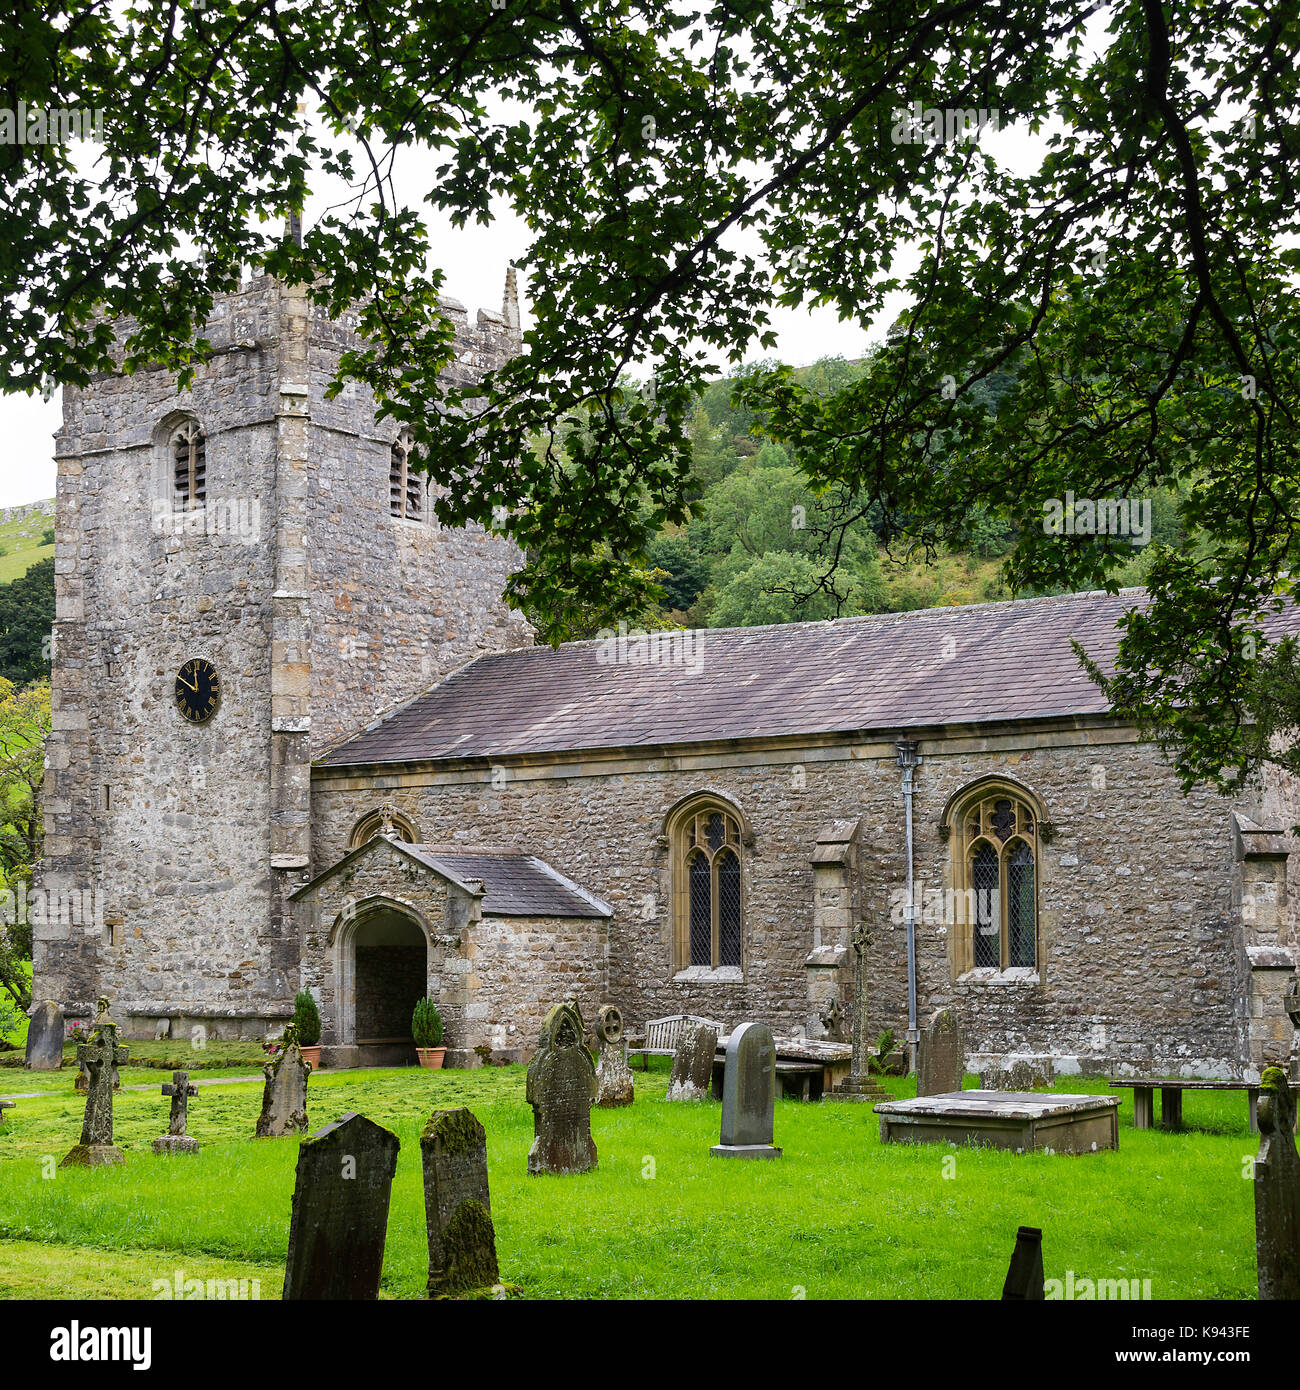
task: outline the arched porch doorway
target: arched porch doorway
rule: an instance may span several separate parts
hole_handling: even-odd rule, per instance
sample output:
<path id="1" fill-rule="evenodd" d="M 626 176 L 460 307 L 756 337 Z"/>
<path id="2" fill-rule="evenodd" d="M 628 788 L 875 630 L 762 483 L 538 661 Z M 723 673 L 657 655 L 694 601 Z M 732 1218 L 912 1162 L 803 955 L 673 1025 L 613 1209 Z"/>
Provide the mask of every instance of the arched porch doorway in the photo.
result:
<path id="1" fill-rule="evenodd" d="M 341 980 L 340 1042 L 356 1046 L 360 1065 L 396 1065 L 415 1060 L 410 1020 L 416 1002 L 428 993 L 429 939 L 426 928 L 411 909 L 387 899 L 361 905 L 337 936 L 339 976 Z"/>

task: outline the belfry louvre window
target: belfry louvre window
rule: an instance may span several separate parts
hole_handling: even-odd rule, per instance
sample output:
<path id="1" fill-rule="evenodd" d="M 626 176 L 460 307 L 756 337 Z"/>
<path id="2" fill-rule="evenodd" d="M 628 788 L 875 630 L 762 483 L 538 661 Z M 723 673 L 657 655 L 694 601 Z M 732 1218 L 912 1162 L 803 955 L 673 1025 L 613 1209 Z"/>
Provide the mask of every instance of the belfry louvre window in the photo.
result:
<path id="1" fill-rule="evenodd" d="M 411 468 L 413 442 L 409 431 L 404 431 L 392 447 L 390 466 L 390 512 L 394 516 L 418 520 L 424 516 L 424 492 L 422 475 Z"/>
<path id="2" fill-rule="evenodd" d="M 1037 876 L 1038 827 L 1035 812 L 1026 800 L 1011 792 L 994 788 L 963 805 L 953 820 L 953 866 L 958 972 L 974 968 L 1036 968 L 1038 963 Z"/>
<path id="3" fill-rule="evenodd" d="M 195 421 L 188 421 L 175 430 L 171 439 L 171 451 L 174 470 L 174 498 L 177 506 L 186 509 L 196 509 L 206 504 L 206 437 L 201 427 Z"/>
<path id="4" fill-rule="evenodd" d="M 677 821 L 673 838 L 676 930 L 676 967 L 741 968 L 743 907 L 741 864 L 742 837 L 738 819 L 722 806 L 706 802 L 690 810 Z"/>

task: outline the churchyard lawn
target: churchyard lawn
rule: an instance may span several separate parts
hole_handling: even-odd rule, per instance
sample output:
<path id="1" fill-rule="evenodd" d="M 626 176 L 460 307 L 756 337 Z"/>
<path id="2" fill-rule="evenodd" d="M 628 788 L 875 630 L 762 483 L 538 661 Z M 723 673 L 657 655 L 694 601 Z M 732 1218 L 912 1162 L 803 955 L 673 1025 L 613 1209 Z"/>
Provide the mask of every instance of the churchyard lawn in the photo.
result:
<path id="1" fill-rule="evenodd" d="M 768 1163 L 722 1162 L 708 1154 L 720 1131 L 718 1102 L 667 1104 L 668 1059 L 656 1059 L 648 1075 L 636 1072 L 637 1100 L 631 1108 L 591 1111 L 600 1167 L 579 1177 L 529 1177 L 525 1170 L 533 1129 L 521 1066 L 445 1073 L 408 1070 L 325 1072 L 312 1076 L 307 1099 L 312 1132 L 352 1109 L 395 1131 L 402 1143 L 392 1194 L 381 1296 L 422 1299 L 428 1269 L 418 1133 L 432 1108 L 467 1105 L 487 1131 L 492 1208 L 502 1275 L 516 1296 L 539 1298 L 998 1298 L 1018 1225 L 1041 1226 L 1047 1278 L 1151 1280 L 1152 1298 L 1253 1299 L 1257 1289 L 1249 1160 L 1259 1149 L 1238 1094 L 1189 1093 L 1183 1134 L 1133 1130 L 1131 1095 L 1122 1099 L 1119 1152 L 1070 1157 L 879 1143 L 877 1119 L 868 1105 L 777 1102 L 775 1138 L 785 1157 Z M 262 1083 L 201 1086 L 189 1109 L 189 1131 L 203 1147 L 195 1157 L 152 1155 L 150 1141 L 166 1131 L 168 1110 L 160 1071 L 124 1066 L 115 1106 L 115 1141 L 126 1154 L 125 1167 L 78 1170 L 55 1167 L 79 1135 L 84 1105 L 68 1065 L 58 1074 L 0 1070 L 0 1095 L 29 1092 L 0 1131 L 0 1297 L 103 1297 L 108 1270 L 118 1298 L 152 1298 L 158 1280 L 259 1280 L 262 1299 L 280 1297 L 298 1142 L 293 1138 L 253 1141 Z M 1056 1089 L 1112 1095 L 1101 1081 L 1062 1080 Z M 197 1081 L 255 1073 L 246 1066 L 194 1072 Z M 914 1095 L 913 1079 L 886 1081 L 897 1097 Z"/>

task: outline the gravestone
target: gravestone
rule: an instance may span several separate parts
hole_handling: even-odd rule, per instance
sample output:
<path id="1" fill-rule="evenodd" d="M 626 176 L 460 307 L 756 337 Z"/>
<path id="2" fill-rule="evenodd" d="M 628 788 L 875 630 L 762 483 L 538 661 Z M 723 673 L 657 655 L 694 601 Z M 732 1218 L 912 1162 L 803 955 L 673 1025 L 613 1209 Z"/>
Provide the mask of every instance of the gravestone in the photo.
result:
<path id="1" fill-rule="evenodd" d="M 190 1082 L 186 1071 L 174 1071 L 172 1083 L 160 1086 L 161 1095 L 172 1097 L 168 1134 L 153 1140 L 152 1146 L 154 1154 L 171 1153 L 193 1153 L 198 1151 L 197 1142 L 186 1134 L 188 1098 L 198 1094 L 198 1088 Z"/>
<path id="2" fill-rule="evenodd" d="M 1281 1068 L 1269 1067 L 1263 1071 L 1257 1107 L 1261 1144 L 1254 1165 L 1254 1190 L 1259 1300 L 1300 1300 L 1300 1160 L 1293 1135 L 1296 1116 L 1295 1097 Z"/>
<path id="3" fill-rule="evenodd" d="M 87 1097 L 81 1139 L 62 1160 L 60 1166 L 97 1166 L 124 1163 L 123 1153 L 113 1145 L 113 1078 L 117 1067 L 126 1063 L 128 1048 L 117 1043 L 115 1024 L 108 1015 L 106 1001 L 101 1001 L 100 1021 L 91 1039 L 77 1046 L 77 1060 L 88 1076 Z"/>
<path id="4" fill-rule="evenodd" d="M 100 997 L 97 1002 L 96 1016 L 91 1026 L 91 1036 L 105 1021 L 109 1021 L 109 1000 L 105 997 Z M 79 1063 L 78 1075 L 74 1080 L 74 1090 L 83 1093 L 87 1092 L 89 1085 L 89 1074 L 85 1066 Z M 120 1090 L 120 1079 L 116 1065 L 112 1070 L 112 1087 L 114 1091 Z"/>
<path id="5" fill-rule="evenodd" d="M 3 1127 L 5 1120 L 5 1111 L 15 1109 L 17 1104 L 12 1101 L 4 1100 L 0 1100 L 0 1127 Z"/>
<path id="6" fill-rule="evenodd" d="M 708 1099 L 710 1095 L 712 1071 L 717 1048 L 717 1030 L 709 1025 L 685 1023 L 682 1027 L 674 1054 L 666 1098 L 669 1101 L 692 1101 Z"/>
<path id="7" fill-rule="evenodd" d="M 713 1155 L 739 1158 L 772 1159 L 781 1156 L 782 1150 L 772 1146 L 774 1115 L 776 1054 L 772 1034 L 764 1024 L 750 1022 L 740 1025 L 730 1036 L 726 1051 L 720 1144 L 710 1149 Z"/>
<path id="8" fill-rule="evenodd" d="M 981 1071 L 981 1089 L 1009 1092 L 1028 1092 L 1041 1089 L 1051 1089 L 1054 1083 L 1054 1070 L 1049 1062 L 1032 1063 L 1026 1060 L 1016 1061 L 1010 1068 L 995 1067 Z"/>
<path id="9" fill-rule="evenodd" d="M 273 1060 L 264 1066 L 265 1086 L 261 1113 L 257 1122 L 256 1137 L 276 1137 L 305 1133 L 308 1127 L 306 1095 L 311 1066 L 303 1057 L 295 1026 L 291 1024 L 284 1031 L 281 1050 Z"/>
<path id="10" fill-rule="evenodd" d="M 62 1053 L 65 1037 L 65 1021 L 62 1009 L 56 1002 L 48 1000 L 31 1010 L 24 1065 L 26 1069 L 41 1071 L 60 1070 L 62 1062 Z"/>
<path id="11" fill-rule="evenodd" d="M 1016 1243 L 1010 1262 L 1001 1297 L 1003 1301 L 1043 1301 L 1045 1297 L 1044 1274 L 1041 1245 L 1042 1229 L 1020 1226 L 1017 1233 Z"/>
<path id="12" fill-rule="evenodd" d="M 965 1060 L 963 1032 L 956 1014 L 951 1009 L 943 1009 L 934 1014 L 920 1036 L 917 1063 L 917 1097 L 951 1093 L 962 1090 Z"/>
<path id="13" fill-rule="evenodd" d="M 359 1114 L 350 1112 L 300 1143 L 293 1195 L 283 1300 L 377 1300 L 382 1269 L 392 1182 L 400 1146 L 397 1136 Z"/>
<path id="14" fill-rule="evenodd" d="M 634 1100 L 634 1080 L 624 1052 L 622 1015 L 615 1005 L 603 1005 L 598 1012 L 594 1031 L 598 1052 L 596 1071 L 596 1106 L 603 1108 L 616 1108 L 632 1104 Z"/>
<path id="15" fill-rule="evenodd" d="M 538 1051 L 530 1062 L 526 1078 L 526 1097 L 534 1112 L 535 1137 L 529 1153 L 527 1171 L 531 1174 L 560 1174 L 584 1172 L 597 1166 L 597 1149 L 590 1132 L 590 1106 L 596 1092 L 595 1066 L 582 1040 L 584 1029 L 576 1003 L 569 1001 L 551 1008 L 542 1026 Z"/>
<path id="16" fill-rule="evenodd" d="M 429 1297 L 495 1285 L 499 1278 L 494 1229 L 491 1220 L 485 1131 L 468 1108 L 435 1110 L 422 1132 L 421 1143 L 429 1265 L 427 1290 Z"/>

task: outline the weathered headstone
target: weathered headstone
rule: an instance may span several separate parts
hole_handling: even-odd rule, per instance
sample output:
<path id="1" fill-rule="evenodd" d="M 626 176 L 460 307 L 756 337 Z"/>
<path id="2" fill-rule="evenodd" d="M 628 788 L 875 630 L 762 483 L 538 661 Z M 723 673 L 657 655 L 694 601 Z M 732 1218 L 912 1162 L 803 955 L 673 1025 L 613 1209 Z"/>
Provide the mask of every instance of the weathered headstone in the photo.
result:
<path id="1" fill-rule="evenodd" d="M 106 1001 L 102 1001 L 99 1023 L 91 1039 L 77 1046 L 77 1059 L 88 1075 L 87 1097 L 81 1139 L 62 1160 L 60 1166 L 96 1166 L 124 1163 L 124 1155 L 113 1143 L 113 1079 L 116 1067 L 125 1064 L 129 1050 L 117 1042 L 115 1024 L 108 1015 Z"/>
<path id="2" fill-rule="evenodd" d="M 595 1065 L 583 1042 L 582 1018 L 575 1003 L 569 1001 L 551 1008 L 542 1026 L 538 1050 L 529 1065 L 526 1080 L 526 1097 L 534 1112 L 535 1137 L 528 1156 L 529 1174 L 586 1172 L 597 1165 L 597 1149 L 590 1132 L 590 1108 L 596 1092 Z"/>
<path id="3" fill-rule="evenodd" d="M 274 1059 L 264 1066 L 265 1086 L 261 1113 L 257 1122 L 256 1137 L 276 1137 L 305 1133 L 308 1127 L 306 1095 L 311 1066 L 303 1057 L 295 1028 L 291 1023 L 284 1031 L 281 1049 Z"/>
<path id="4" fill-rule="evenodd" d="M 1261 1143 L 1254 1165 L 1254 1185 L 1258 1287 L 1259 1300 L 1300 1300 L 1300 1160 L 1293 1135 L 1296 1116 L 1295 1097 L 1281 1068 L 1269 1067 L 1263 1071 L 1257 1109 Z"/>
<path id="5" fill-rule="evenodd" d="M 485 1131 L 469 1109 L 461 1108 L 435 1111 L 422 1132 L 421 1145 L 429 1258 L 428 1291 L 429 1297 L 495 1285 L 499 1274 L 490 1204 Z"/>
<path id="6" fill-rule="evenodd" d="M 624 1054 L 622 1015 L 615 1005 L 603 1005 L 598 1012 L 594 1032 L 598 1050 L 596 1106 L 604 1108 L 616 1108 L 632 1104 L 634 1100 L 634 1080 Z"/>
<path id="7" fill-rule="evenodd" d="M 300 1143 L 292 1205 L 283 1299 L 288 1300 L 377 1300 L 383 1261 L 391 1188 L 400 1144 L 397 1136 L 359 1114 L 350 1112 Z"/>
<path id="8" fill-rule="evenodd" d="M 1001 1297 L 1003 1301 L 1043 1301 L 1045 1296 L 1044 1275 L 1041 1243 L 1042 1229 L 1020 1226 L 1017 1233 L 1016 1243 L 1010 1262 Z"/>
<path id="9" fill-rule="evenodd" d="M 190 1082 L 186 1071 L 174 1071 L 172 1083 L 160 1086 L 161 1095 L 172 1097 L 168 1134 L 155 1139 L 152 1144 L 153 1153 L 193 1153 L 198 1151 L 198 1143 L 186 1134 L 188 1097 L 198 1095 L 198 1088 Z"/>
<path id="10" fill-rule="evenodd" d="M 1028 1092 L 1040 1089 L 1051 1089 L 1054 1083 L 1054 1072 L 1050 1062 L 1032 1063 L 1026 1060 L 1016 1061 L 1010 1068 L 996 1067 L 981 1071 L 981 1089 L 1014 1092 Z"/>
<path id="11" fill-rule="evenodd" d="M 956 1092 L 962 1089 L 965 1062 L 964 1039 L 958 1018 L 951 1009 L 943 1009 L 934 1014 L 920 1036 L 917 1063 L 917 1096 L 921 1097 Z"/>
<path id="12" fill-rule="evenodd" d="M 4 1100 L 0 1100 L 0 1127 L 3 1127 L 5 1120 L 5 1111 L 15 1109 L 17 1104 L 12 1101 Z"/>
<path id="13" fill-rule="evenodd" d="M 666 1099 L 670 1101 L 692 1101 L 709 1099 L 711 1090 L 711 1078 L 717 1047 L 717 1030 L 709 1025 L 685 1023 L 680 1032 L 673 1059 Z"/>
<path id="14" fill-rule="evenodd" d="M 90 1034 L 93 1038 L 94 1032 L 106 1021 L 112 1022 L 109 1016 L 109 1000 L 105 997 L 100 997 L 97 1002 L 96 1014 L 93 1022 L 90 1026 Z M 89 1087 L 89 1074 L 84 1064 L 79 1063 L 78 1075 L 74 1080 L 74 1090 L 83 1093 L 87 1092 Z M 112 1070 L 112 1087 L 114 1091 L 120 1090 L 120 1079 L 116 1065 Z"/>
<path id="15" fill-rule="evenodd" d="M 774 1117 L 776 1056 L 773 1035 L 764 1024 L 750 1022 L 740 1025 L 730 1036 L 726 1052 L 720 1144 L 710 1149 L 713 1155 L 740 1158 L 769 1159 L 780 1157 L 782 1150 L 772 1145 Z"/>
<path id="16" fill-rule="evenodd" d="M 62 1053 L 65 1037 L 65 1021 L 62 1009 L 55 1001 L 47 1001 L 31 1009 L 24 1064 L 26 1069 L 42 1071 L 59 1070 L 62 1063 Z"/>
<path id="17" fill-rule="evenodd" d="M 854 1018 L 851 1033 L 852 1052 L 849 1075 L 822 1098 L 834 1101 L 869 1102 L 893 1099 L 892 1093 L 880 1085 L 871 1074 L 868 1044 L 869 1010 L 865 977 L 865 957 L 872 940 L 866 926 L 860 924 L 854 931 L 851 939 L 855 958 L 854 972 L 855 986 Z"/>

